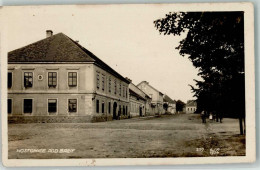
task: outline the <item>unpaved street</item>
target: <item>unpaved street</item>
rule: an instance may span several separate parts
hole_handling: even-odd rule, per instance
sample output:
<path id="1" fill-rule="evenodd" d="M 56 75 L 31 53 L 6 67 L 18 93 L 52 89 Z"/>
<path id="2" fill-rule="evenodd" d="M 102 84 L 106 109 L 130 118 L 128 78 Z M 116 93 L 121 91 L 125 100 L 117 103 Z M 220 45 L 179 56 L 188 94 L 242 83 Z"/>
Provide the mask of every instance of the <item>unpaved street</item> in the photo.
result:
<path id="1" fill-rule="evenodd" d="M 94 123 L 80 123 L 26 124 L 11 124 L 8 126 L 9 154 L 9 159 L 22 159 L 35 158 L 39 159 L 72 158 L 104 158 L 127 157 L 131 158 L 150 157 L 185 157 L 208 156 L 240 156 L 245 155 L 245 136 L 239 135 L 239 125 L 237 119 L 224 119 L 222 123 L 215 122 L 204 124 L 201 123 L 200 116 L 195 114 L 182 114 L 178 115 L 165 115 L 161 117 L 140 118 L 136 118 L 106 122 Z"/>

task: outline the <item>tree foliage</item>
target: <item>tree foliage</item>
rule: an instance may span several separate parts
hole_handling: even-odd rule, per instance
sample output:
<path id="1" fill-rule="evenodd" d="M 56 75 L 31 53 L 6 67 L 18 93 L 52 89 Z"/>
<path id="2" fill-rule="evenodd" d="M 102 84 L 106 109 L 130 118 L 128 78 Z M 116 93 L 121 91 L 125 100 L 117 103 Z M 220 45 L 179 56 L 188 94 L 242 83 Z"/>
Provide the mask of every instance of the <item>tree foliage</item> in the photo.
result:
<path id="1" fill-rule="evenodd" d="M 176 111 L 183 111 L 183 109 L 185 105 L 185 103 L 183 101 L 179 100 L 177 100 L 176 103 Z"/>
<path id="2" fill-rule="evenodd" d="M 184 35 L 185 39 L 181 40 L 178 47 L 175 48 L 179 50 L 180 55 L 187 57 L 199 71 L 198 75 L 203 79 L 201 80 L 196 80 L 196 87 L 190 86 L 196 98 L 197 96 L 198 109 L 201 110 L 212 111 L 229 116 L 243 118 L 245 117 L 245 88 L 244 65 L 244 12 L 239 12 L 179 12 L 166 14 L 167 17 L 154 21 L 155 26 L 159 31 L 165 35 L 172 35 L 177 36 Z"/>

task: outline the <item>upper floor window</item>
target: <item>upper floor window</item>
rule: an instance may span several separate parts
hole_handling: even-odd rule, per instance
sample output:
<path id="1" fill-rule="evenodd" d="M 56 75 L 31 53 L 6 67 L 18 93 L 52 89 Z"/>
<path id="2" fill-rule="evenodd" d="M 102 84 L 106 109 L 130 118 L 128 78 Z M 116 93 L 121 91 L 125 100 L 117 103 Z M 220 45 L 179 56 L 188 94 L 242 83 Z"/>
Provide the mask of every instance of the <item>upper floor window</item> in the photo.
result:
<path id="1" fill-rule="evenodd" d="M 125 86 L 123 86 L 123 97 L 125 97 Z"/>
<path id="2" fill-rule="evenodd" d="M 114 83 L 114 94 L 117 94 L 117 83 L 115 78 Z"/>
<path id="3" fill-rule="evenodd" d="M 108 89 L 111 94 L 111 78 L 109 76 L 109 82 Z"/>
<path id="4" fill-rule="evenodd" d="M 72 87 L 75 86 L 77 86 L 77 72 L 69 72 L 68 75 L 68 85 Z"/>
<path id="5" fill-rule="evenodd" d="M 11 88 L 12 86 L 12 72 L 8 72 L 8 88 Z"/>
<path id="6" fill-rule="evenodd" d="M 97 88 L 98 90 L 100 86 L 100 82 L 99 73 L 97 73 Z"/>
<path id="7" fill-rule="evenodd" d="M 119 89 L 119 94 L 121 97 L 121 87 L 122 89 L 121 84 L 120 82 Z"/>
<path id="8" fill-rule="evenodd" d="M 31 72 L 24 72 L 24 87 L 32 87 L 33 85 L 33 73 Z"/>
<path id="9" fill-rule="evenodd" d="M 126 86 L 125 95 L 126 99 L 128 96 L 128 91 L 127 93 L 128 89 Z"/>
<path id="10" fill-rule="evenodd" d="M 57 72 L 49 72 L 48 75 L 48 86 L 51 87 L 56 87 L 57 83 Z"/>
<path id="11" fill-rule="evenodd" d="M 106 76 L 102 75 L 102 89 L 104 92 L 105 88 L 105 77 Z"/>
<path id="12" fill-rule="evenodd" d="M 70 113 L 77 112 L 77 99 L 69 99 L 68 102 L 68 109 Z"/>

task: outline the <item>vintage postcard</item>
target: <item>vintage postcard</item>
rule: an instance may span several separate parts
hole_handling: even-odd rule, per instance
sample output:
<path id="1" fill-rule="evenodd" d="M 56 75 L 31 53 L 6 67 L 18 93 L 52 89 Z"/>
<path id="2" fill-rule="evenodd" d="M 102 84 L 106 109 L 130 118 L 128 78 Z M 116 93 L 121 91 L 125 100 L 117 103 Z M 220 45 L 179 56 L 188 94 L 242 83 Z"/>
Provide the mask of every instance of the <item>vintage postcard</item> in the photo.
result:
<path id="1" fill-rule="evenodd" d="M 98 5 L 5 6 L 0 8 L 1 58 L 1 100 L 2 132 L 2 155 L 4 166 L 96 166 L 198 164 L 227 163 L 247 163 L 255 161 L 255 125 L 254 24 L 253 5 L 249 3 L 205 3 L 183 4 L 120 4 Z"/>

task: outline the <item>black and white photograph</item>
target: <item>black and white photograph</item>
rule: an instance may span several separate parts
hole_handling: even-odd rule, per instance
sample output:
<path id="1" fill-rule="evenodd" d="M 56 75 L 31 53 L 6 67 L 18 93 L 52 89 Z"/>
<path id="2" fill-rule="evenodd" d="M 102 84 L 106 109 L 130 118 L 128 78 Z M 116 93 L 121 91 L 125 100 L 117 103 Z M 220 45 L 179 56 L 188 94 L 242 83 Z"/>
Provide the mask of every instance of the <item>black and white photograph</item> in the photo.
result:
<path id="1" fill-rule="evenodd" d="M 251 3 L 222 3 L 205 4 L 133 4 L 79 5 L 13 6 L 6 6 L 0 9 L 1 15 L 1 69 L 1 92 L 3 159 L 6 166 L 43 166 L 126 165 L 147 165 L 229 163 L 253 162 L 255 158 L 255 91 L 254 68 L 254 22 L 253 7 Z"/>

